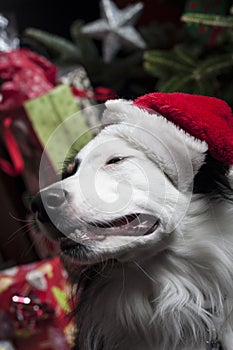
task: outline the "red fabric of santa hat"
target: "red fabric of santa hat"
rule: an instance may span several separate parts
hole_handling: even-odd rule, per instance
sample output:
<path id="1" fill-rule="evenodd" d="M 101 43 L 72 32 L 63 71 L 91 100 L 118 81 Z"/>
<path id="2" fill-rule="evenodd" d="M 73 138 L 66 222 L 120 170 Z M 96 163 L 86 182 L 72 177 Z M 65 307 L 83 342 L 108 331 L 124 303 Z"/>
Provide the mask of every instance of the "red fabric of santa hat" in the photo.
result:
<path id="1" fill-rule="evenodd" d="M 231 109 L 227 103 L 220 99 L 212 97 L 198 95 L 194 95 L 182 93 L 161 93 L 150 93 L 136 99 L 133 104 L 141 109 L 145 109 L 151 113 L 156 112 L 158 113 L 184 131 L 195 138 L 207 143 L 210 154 L 216 159 L 228 165 L 233 164 L 233 117 Z"/>

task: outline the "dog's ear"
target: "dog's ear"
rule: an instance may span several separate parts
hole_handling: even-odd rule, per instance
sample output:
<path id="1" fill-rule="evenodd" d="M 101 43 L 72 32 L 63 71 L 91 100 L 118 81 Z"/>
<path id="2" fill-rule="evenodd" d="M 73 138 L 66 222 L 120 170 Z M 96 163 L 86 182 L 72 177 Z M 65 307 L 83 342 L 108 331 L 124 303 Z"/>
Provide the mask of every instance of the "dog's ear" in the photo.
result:
<path id="1" fill-rule="evenodd" d="M 107 108 L 103 117 L 103 123 L 108 124 L 117 124 L 116 133 L 132 144 L 136 147 L 142 149 L 147 156 L 157 164 L 160 168 L 171 180 L 174 185 L 182 192 L 189 190 L 193 183 L 193 179 L 203 164 L 205 160 L 206 153 L 208 149 L 207 144 L 203 141 L 196 139 L 179 128 L 159 114 L 142 109 L 134 105 L 130 101 L 120 100 L 113 100 L 106 103 Z"/>

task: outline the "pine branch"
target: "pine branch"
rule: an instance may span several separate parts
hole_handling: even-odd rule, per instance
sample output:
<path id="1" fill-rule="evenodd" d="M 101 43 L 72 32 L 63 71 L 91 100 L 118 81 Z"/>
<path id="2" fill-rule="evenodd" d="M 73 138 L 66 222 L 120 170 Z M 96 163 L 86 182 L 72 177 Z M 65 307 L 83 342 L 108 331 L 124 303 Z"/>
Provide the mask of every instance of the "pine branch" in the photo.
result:
<path id="1" fill-rule="evenodd" d="M 233 53 L 228 53 L 230 54 L 223 54 L 213 57 L 205 59 L 204 61 L 200 63 L 197 69 L 195 70 L 194 75 L 196 76 L 197 80 L 203 79 L 203 77 L 215 76 L 215 77 L 225 72 L 229 69 L 232 70 L 233 64 Z"/>
<path id="2" fill-rule="evenodd" d="M 71 37 L 73 41 L 80 49 L 83 59 L 84 63 L 86 60 L 91 61 L 100 60 L 100 58 L 98 50 L 93 40 L 86 35 L 81 32 L 81 29 L 83 25 L 83 21 L 81 20 L 76 20 L 71 24 L 70 28 L 70 31 Z"/>
<path id="3" fill-rule="evenodd" d="M 184 48 L 184 47 L 180 45 L 176 45 L 173 49 L 174 54 L 177 56 L 178 60 L 182 63 L 182 62 L 187 65 L 194 67 L 196 66 L 196 62 L 193 57 L 192 57 L 190 53 L 190 48 L 189 50 Z"/>
<path id="4" fill-rule="evenodd" d="M 187 24 L 191 23 L 195 23 L 204 25 L 220 27 L 227 28 L 233 28 L 233 17 L 231 16 L 224 16 L 207 14 L 199 13 L 186 13 L 181 16 L 181 21 L 186 22 Z"/>
<path id="5" fill-rule="evenodd" d="M 182 72 L 186 74 L 190 72 L 190 66 L 185 65 L 183 62 L 178 62 L 176 56 L 170 52 L 157 50 L 151 50 L 153 51 L 149 51 L 145 52 L 144 57 L 144 68 L 150 73 L 155 76 L 160 77 L 168 76 L 172 73 L 177 72 L 182 73 Z"/>
<path id="6" fill-rule="evenodd" d="M 191 86 L 193 81 L 193 76 L 191 75 L 184 76 L 182 75 L 177 75 L 173 76 L 164 82 L 161 82 L 159 85 L 159 90 L 163 92 L 167 92 L 186 91 L 187 93 L 187 85 L 190 83 Z"/>
<path id="7" fill-rule="evenodd" d="M 55 51 L 61 58 L 61 59 L 73 61 L 80 62 L 81 58 L 81 53 L 80 49 L 69 41 L 65 39 L 62 37 L 48 33 L 48 32 L 32 28 L 27 28 L 24 33 L 26 35 L 39 42 L 49 49 Z"/>

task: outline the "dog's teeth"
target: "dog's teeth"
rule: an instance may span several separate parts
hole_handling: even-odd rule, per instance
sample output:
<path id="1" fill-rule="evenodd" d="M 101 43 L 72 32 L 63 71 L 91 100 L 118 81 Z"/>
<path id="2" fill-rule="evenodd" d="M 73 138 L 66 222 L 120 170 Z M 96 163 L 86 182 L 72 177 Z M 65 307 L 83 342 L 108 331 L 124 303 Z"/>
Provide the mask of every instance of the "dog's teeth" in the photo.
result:
<path id="1" fill-rule="evenodd" d="M 81 238 L 84 240 L 89 240 L 90 238 L 87 233 L 85 233 L 81 235 Z"/>
<path id="2" fill-rule="evenodd" d="M 63 237 L 59 237 L 57 240 L 60 242 L 62 242 L 68 239 L 67 238 L 66 236 L 61 236 Z"/>
<path id="3" fill-rule="evenodd" d="M 140 224 L 135 226 L 135 228 L 143 228 L 147 227 L 146 223 L 147 224 L 146 220 L 145 222 L 141 223 Z"/>

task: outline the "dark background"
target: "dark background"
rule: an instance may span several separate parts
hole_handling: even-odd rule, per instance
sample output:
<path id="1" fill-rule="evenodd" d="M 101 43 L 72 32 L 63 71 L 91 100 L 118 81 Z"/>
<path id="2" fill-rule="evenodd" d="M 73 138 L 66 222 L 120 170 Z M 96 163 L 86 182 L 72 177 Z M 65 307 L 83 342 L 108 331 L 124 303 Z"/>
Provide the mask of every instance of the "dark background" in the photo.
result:
<path id="1" fill-rule="evenodd" d="M 90 0 L 80 1 L 68 0 L 60 2 L 52 0 L 42 0 L 38 1 L 28 0 L 1 0 L 0 5 L 0 12 L 14 14 L 16 20 L 19 33 L 22 34 L 24 29 L 28 27 L 35 27 L 69 38 L 69 27 L 72 22 L 73 21 L 79 18 L 83 19 L 86 23 L 100 18 L 99 0 Z M 145 25 L 155 20 L 178 22 L 183 8 L 184 0 L 144 0 L 144 10 L 137 23 L 137 25 Z M 116 0 L 114 1 L 119 8 L 123 8 L 130 4 L 137 3 L 137 0 Z"/>

